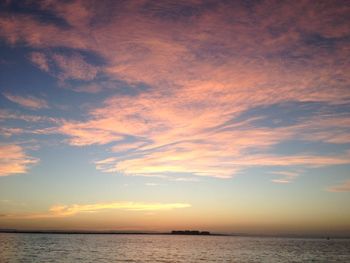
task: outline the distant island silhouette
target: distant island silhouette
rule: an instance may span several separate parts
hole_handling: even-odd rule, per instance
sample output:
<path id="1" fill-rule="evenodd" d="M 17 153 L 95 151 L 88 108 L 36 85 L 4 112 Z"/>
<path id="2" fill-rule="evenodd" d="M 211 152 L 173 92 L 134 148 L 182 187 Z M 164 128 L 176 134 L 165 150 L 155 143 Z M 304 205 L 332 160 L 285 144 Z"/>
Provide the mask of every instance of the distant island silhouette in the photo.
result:
<path id="1" fill-rule="evenodd" d="M 210 232 L 209 231 L 205 231 L 191 230 L 173 230 L 171 233 L 171 234 L 176 235 L 210 235 Z"/>

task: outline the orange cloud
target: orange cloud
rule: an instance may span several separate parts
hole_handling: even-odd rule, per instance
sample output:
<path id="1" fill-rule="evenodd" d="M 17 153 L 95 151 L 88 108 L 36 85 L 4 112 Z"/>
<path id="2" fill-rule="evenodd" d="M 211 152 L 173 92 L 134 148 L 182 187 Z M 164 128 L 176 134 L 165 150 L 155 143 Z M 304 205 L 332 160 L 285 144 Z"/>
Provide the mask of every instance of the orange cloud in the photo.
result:
<path id="1" fill-rule="evenodd" d="M 21 146 L 10 144 L 8 145 L 0 145 L 0 176 L 7 176 L 16 174 L 25 173 L 27 172 L 29 166 L 34 164 L 38 162 L 39 160 L 35 158 L 29 156 L 25 154 Z"/>
<path id="2" fill-rule="evenodd" d="M 36 98 L 32 96 L 29 96 L 25 97 L 11 94 L 7 93 L 3 93 L 4 96 L 9 100 L 21 106 L 29 108 L 34 109 L 48 108 L 49 107 L 46 101 L 42 99 Z"/>
<path id="3" fill-rule="evenodd" d="M 69 205 L 55 205 L 51 207 L 47 213 L 38 213 L 15 215 L 17 214 L 10 214 L 6 217 L 15 217 L 35 219 L 38 218 L 48 218 L 67 217 L 82 213 L 96 213 L 100 211 L 114 210 L 137 211 L 164 211 L 176 209 L 187 208 L 191 207 L 191 204 L 181 203 L 149 203 L 127 202 L 116 202 L 112 203 L 107 203 L 87 204 L 81 205 L 77 204 Z"/>

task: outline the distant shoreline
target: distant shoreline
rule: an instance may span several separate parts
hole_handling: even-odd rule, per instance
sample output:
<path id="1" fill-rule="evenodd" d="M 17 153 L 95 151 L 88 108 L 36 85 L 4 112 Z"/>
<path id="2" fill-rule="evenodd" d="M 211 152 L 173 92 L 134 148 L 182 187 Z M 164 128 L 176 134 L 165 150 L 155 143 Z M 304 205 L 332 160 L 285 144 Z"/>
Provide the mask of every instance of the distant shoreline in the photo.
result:
<path id="1" fill-rule="evenodd" d="M 18 233 L 39 234 L 91 234 L 120 235 L 169 235 L 176 236 L 181 235 L 186 236 L 190 235 L 191 236 L 232 236 L 234 235 L 224 234 L 215 233 L 207 234 L 176 234 L 169 232 L 131 232 L 109 231 L 78 231 L 74 230 L 70 231 L 54 230 L 14 230 L 16 229 L 2 230 L 0 228 L 0 233 Z"/>
<path id="2" fill-rule="evenodd" d="M 316 235 L 312 236 L 312 235 L 307 236 L 299 235 L 266 235 L 239 233 L 226 234 L 220 233 L 210 233 L 209 235 L 191 234 L 174 234 L 170 232 L 138 232 L 128 231 L 124 232 L 116 231 L 83 231 L 73 230 L 69 231 L 55 230 L 28 230 L 6 229 L 0 229 L 0 233 L 37 234 L 60 234 L 75 235 L 80 234 L 89 235 L 157 235 L 180 236 L 218 236 L 229 237 L 227 236 L 236 237 L 248 237 L 271 238 L 294 238 L 317 239 L 325 239 L 330 238 L 330 240 L 335 239 L 350 239 L 350 236 L 326 236 Z"/>

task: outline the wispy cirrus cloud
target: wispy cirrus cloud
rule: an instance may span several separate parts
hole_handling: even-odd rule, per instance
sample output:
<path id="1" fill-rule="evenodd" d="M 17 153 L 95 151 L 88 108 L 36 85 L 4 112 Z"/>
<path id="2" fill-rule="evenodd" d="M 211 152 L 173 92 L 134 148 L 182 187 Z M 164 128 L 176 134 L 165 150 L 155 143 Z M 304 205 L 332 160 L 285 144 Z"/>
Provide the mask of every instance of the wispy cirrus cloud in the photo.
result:
<path id="1" fill-rule="evenodd" d="M 106 150 L 112 152 L 108 158 L 96 161 L 96 168 L 105 172 L 119 172 L 129 175 L 158 175 L 171 172 L 229 178 L 242 169 L 254 166 L 302 166 L 315 167 L 348 163 L 348 154 L 343 152 L 322 155 L 302 152 L 295 154 L 273 154 L 274 146 L 293 139 L 334 144 L 348 143 L 348 116 L 337 116 L 337 121 L 333 121 L 334 116 L 315 116 L 299 120 L 296 124 L 270 128 L 257 125 L 252 119 L 239 120 L 240 116 L 251 109 L 290 102 L 313 102 L 343 106 L 349 103 L 348 87 L 350 83 L 348 68 L 349 7 L 326 2 L 321 5 L 315 5 L 308 0 L 298 4 L 273 1 L 263 1 L 246 4 L 221 2 L 209 5 L 204 1 L 174 4 L 167 2 L 138 1 L 107 4 L 95 1 L 76 1 L 61 3 L 50 1 L 37 5 L 43 10 L 52 12 L 69 26 L 58 25 L 53 22 L 44 23 L 34 15 L 24 14 L 13 17 L 4 15 L 0 17 L 1 30 L 0 35 L 11 44 L 22 41 L 34 48 L 65 48 L 72 51 L 73 57 L 54 52 L 50 58 L 61 71 L 60 78 L 93 81 L 101 71 L 110 81 L 119 80 L 132 86 L 140 83 L 149 87 L 147 91 L 134 95 L 115 95 L 104 101 L 102 105 L 90 110 L 83 121 L 63 121 L 51 131 L 67 135 L 69 144 L 77 146 L 115 144 Z M 103 57 L 107 63 L 99 67 L 89 64 L 79 52 L 83 50 Z M 94 82 L 86 85 L 88 92 L 96 93 L 104 89 L 104 83 Z M 96 17 L 106 18 L 97 21 Z M 191 12 L 182 12 L 190 8 Z"/>
<path id="2" fill-rule="evenodd" d="M 96 121 L 96 125 L 91 126 L 87 124 L 76 122 L 63 121 L 59 127 L 52 129 L 48 132 L 56 133 L 58 132 L 64 134 L 69 134 L 69 141 L 68 139 L 69 144 L 76 146 L 83 146 L 95 144 L 105 144 L 114 141 L 120 140 L 124 137 L 116 130 L 105 129 L 99 125 L 98 126 L 99 121 Z M 103 123 L 105 120 L 102 120 Z"/>
<path id="3" fill-rule="evenodd" d="M 175 172 L 226 178 L 232 177 L 237 171 L 256 166 L 297 166 L 318 167 L 349 163 L 348 155 L 344 153 L 325 155 L 302 153 L 291 155 L 271 154 L 271 150 L 278 144 L 290 140 L 300 140 L 326 142 L 343 140 L 343 134 L 347 134 L 348 130 L 346 126 L 349 116 L 339 117 L 336 122 L 333 115 L 328 116 L 305 118 L 295 124 L 272 127 L 259 127 L 256 123 L 260 117 L 241 120 L 233 118 L 242 112 L 238 109 L 236 114 L 233 106 L 228 107 L 226 112 L 224 103 L 214 107 L 200 107 L 193 109 L 191 102 L 175 97 L 170 101 L 165 97 L 158 96 L 152 96 L 133 97 L 132 102 L 120 96 L 106 100 L 105 105 L 90 112 L 91 120 L 81 123 L 68 123 L 57 130 L 70 137 L 72 145 L 106 144 L 116 142 L 117 144 L 111 147 L 112 151 L 124 153 L 95 162 L 98 170 L 131 175 L 151 176 Z M 135 138 L 132 142 L 124 141 L 127 136 Z M 83 136 L 79 136 L 82 126 L 84 131 Z"/>
<path id="4" fill-rule="evenodd" d="M 276 171 L 278 172 L 274 172 L 271 174 L 277 175 L 281 178 L 273 179 L 271 180 L 272 182 L 280 184 L 287 184 L 292 182 L 299 174 L 299 172 L 289 171 Z"/>
<path id="5" fill-rule="evenodd" d="M 327 190 L 329 192 L 350 192 L 350 180 L 347 180 L 342 183 L 341 184 L 328 187 Z"/>
<path id="6" fill-rule="evenodd" d="M 23 96 L 15 95 L 8 93 L 3 93 L 4 96 L 9 100 L 23 107 L 38 110 L 36 109 L 49 108 L 48 104 L 46 101 L 46 100 L 38 98 L 31 96 Z"/>
<path id="7" fill-rule="evenodd" d="M 149 211 L 167 211 L 175 209 L 189 208 L 192 205 L 185 203 L 152 203 L 130 202 L 114 202 L 110 203 L 83 204 L 63 205 L 55 205 L 51 207 L 48 212 L 44 213 L 13 214 L 7 214 L 6 217 L 17 217 L 30 219 L 51 218 L 55 218 L 68 217 L 83 213 L 96 213 L 104 211 L 117 210 L 146 212 Z"/>
<path id="8" fill-rule="evenodd" d="M 26 173 L 31 165 L 38 163 L 38 159 L 27 155 L 22 147 L 18 145 L 12 144 L 8 144 L 6 145 L 0 145 L 0 176 L 8 176 L 10 175 Z"/>
<path id="9" fill-rule="evenodd" d="M 53 52 L 47 54 L 40 52 L 32 52 L 29 58 L 30 58 L 31 62 L 33 63 L 42 70 L 49 73 L 54 76 L 61 80 L 80 80 L 89 81 L 94 79 L 99 71 L 99 67 L 91 64 L 86 61 L 83 56 L 78 53 L 66 54 L 61 53 Z M 87 87 L 87 91 L 91 90 Z"/>
<path id="10" fill-rule="evenodd" d="M 150 152 L 144 155 L 128 156 L 124 156 L 120 158 L 109 158 L 102 160 L 96 162 L 96 168 L 104 172 L 115 173 L 122 173 L 126 175 L 149 176 L 153 176 L 170 173 L 188 173 L 199 176 L 208 176 L 220 178 L 228 178 L 232 177 L 239 171 L 253 167 L 302 167 L 317 168 L 327 166 L 345 164 L 349 164 L 349 154 L 328 156 L 320 156 L 309 154 L 287 155 L 255 154 L 245 154 L 240 152 L 235 155 L 220 150 L 212 151 L 202 150 L 200 154 L 191 148 L 186 148 L 181 151 L 171 150 L 170 151 Z M 277 183 L 289 182 L 296 177 L 297 174 L 293 173 L 282 172 L 278 174 L 285 176 L 285 179 L 276 179 L 272 181 Z M 202 149 L 201 145 L 197 144 L 198 149 Z"/>
<path id="11" fill-rule="evenodd" d="M 45 116 L 34 115 L 19 113 L 20 112 L 6 110 L 0 109 L 0 121 L 7 120 L 20 120 L 26 122 L 41 122 L 50 124 L 51 123 L 59 123 L 60 121 L 59 119 Z"/>
<path id="12" fill-rule="evenodd" d="M 2 127 L 4 128 L 0 128 L 0 135 L 7 137 L 9 137 L 16 134 L 20 134 L 23 133 L 23 129 L 21 128 L 14 128 Z"/>

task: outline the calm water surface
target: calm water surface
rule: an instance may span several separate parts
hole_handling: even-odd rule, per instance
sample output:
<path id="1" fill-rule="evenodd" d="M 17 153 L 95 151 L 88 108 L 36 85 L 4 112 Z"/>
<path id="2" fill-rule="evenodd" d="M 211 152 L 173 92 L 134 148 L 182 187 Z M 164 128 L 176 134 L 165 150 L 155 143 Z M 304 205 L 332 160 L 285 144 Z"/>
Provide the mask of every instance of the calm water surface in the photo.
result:
<path id="1" fill-rule="evenodd" d="M 320 239 L 269 238 L 207 236 L 178 236 L 156 235 L 83 235 L 77 234 L 73 235 L 63 234 L 18 234 L 0 233 L 0 263 L 15 262 L 270 262 L 350 262 L 350 239 L 340 239 L 326 240 Z"/>

